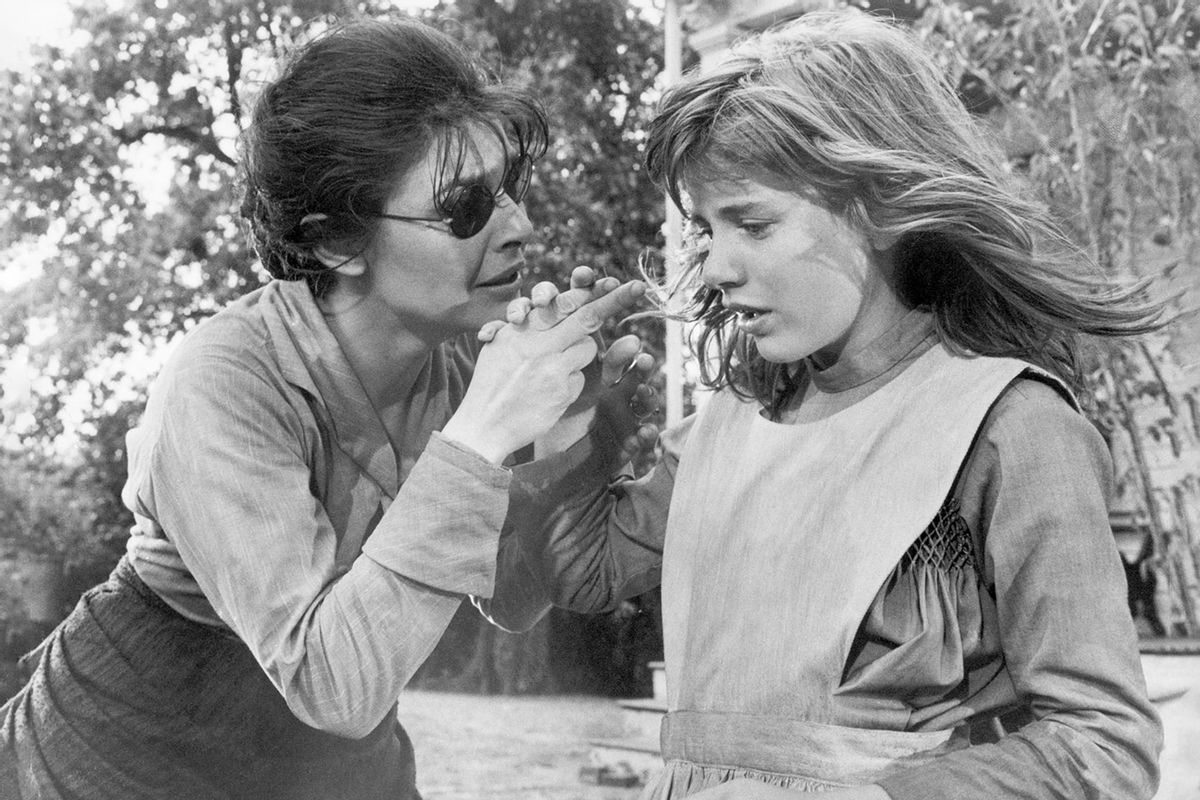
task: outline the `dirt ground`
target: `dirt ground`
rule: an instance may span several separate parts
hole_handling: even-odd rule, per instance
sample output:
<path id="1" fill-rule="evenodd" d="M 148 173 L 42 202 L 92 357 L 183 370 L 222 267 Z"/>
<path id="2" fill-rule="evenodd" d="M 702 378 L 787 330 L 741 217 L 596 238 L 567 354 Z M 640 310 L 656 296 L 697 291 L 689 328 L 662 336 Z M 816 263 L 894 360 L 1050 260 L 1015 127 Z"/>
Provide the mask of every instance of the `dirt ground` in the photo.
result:
<path id="1" fill-rule="evenodd" d="M 580 768 L 589 765 L 589 739 L 619 738 L 624 731 L 620 710 L 612 699 L 579 697 L 489 697 L 409 690 L 400 699 L 400 719 L 413 740 L 416 753 L 418 785 L 426 800 L 474 800 L 516 798 L 527 800 L 637 800 L 641 790 L 590 785 L 580 781 Z"/>
<path id="2" fill-rule="evenodd" d="M 1152 696 L 1159 694 L 1167 696 L 1155 706 L 1161 716 L 1165 733 L 1165 745 L 1160 759 L 1161 781 L 1155 800 L 1200 800 L 1200 668 L 1200 660 L 1195 657 L 1163 656 L 1143 656 L 1143 664 Z"/>

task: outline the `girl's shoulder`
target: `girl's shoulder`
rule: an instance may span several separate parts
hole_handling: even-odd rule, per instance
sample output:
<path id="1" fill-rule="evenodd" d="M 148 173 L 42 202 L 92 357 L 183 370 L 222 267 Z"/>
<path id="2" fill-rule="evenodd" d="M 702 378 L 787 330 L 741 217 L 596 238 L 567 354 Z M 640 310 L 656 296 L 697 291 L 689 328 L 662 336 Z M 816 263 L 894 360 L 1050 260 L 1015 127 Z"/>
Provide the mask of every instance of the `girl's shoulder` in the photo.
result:
<path id="1" fill-rule="evenodd" d="M 1060 382 L 1031 369 L 1015 379 L 999 396 L 985 418 L 976 438 L 972 460 L 986 472 L 1007 476 L 1010 480 L 1015 476 L 1078 474 L 1080 470 L 1091 472 L 1107 469 L 1110 462 L 1106 445 L 1099 431 L 1081 411 L 1071 393 Z"/>
<path id="2" fill-rule="evenodd" d="M 1000 430 L 1027 430 L 1031 432 L 1044 430 L 1075 427 L 1077 422 L 1092 427 L 1080 410 L 1074 395 L 1058 380 L 1038 370 L 1032 368 L 1020 374 L 998 396 L 985 421 L 985 428 L 996 428 Z"/>

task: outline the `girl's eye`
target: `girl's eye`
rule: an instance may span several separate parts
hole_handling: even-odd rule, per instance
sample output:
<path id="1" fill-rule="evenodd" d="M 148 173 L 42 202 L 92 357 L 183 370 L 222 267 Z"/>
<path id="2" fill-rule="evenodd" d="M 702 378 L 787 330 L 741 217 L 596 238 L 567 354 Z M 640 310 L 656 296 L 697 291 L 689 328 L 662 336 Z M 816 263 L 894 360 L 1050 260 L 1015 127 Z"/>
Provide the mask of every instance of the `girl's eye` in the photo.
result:
<path id="1" fill-rule="evenodd" d="M 767 221 L 757 220 L 743 220 L 738 223 L 738 227 L 754 238 L 765 235 L 771 223 Z"/>

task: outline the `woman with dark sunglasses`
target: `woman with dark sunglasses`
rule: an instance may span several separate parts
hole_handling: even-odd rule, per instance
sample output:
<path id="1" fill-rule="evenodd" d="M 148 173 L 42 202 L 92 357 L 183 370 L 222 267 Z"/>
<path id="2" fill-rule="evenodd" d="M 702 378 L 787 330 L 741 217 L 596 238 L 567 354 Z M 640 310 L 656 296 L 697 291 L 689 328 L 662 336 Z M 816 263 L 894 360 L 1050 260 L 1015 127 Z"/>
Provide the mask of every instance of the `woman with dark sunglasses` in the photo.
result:
<path id="1" fill-rule="evenodd" d="M 584 389 L 583 369 L 596 361 L 593 333 L 604 318 L 634 305 L 642 287 L 577 276 L 569 301 L 583 308 L 561 322 L 507 328 L 484 347 L 474 334 L 519 295 L 523 255 L 533 229 L 521 205 L 533 162 L 546 149 L 546 118 L 528 96 L 491 81 L 464 49 L 429 27 L 410 22 L 361 22 L 339 28 L 305 45 L 262 92 L 244 142 L 245 215 L 270 282 L 198 326 L 177 348 L 154 385 L 144 417 L 129 437 L 129 475 L 123 497 L 137 518 L 124 558 L 106 583 L 91 590 L 37 652 L 30 682 L 0 710 L 0 798 L 386 798 L 418 798 L 411 745 L 395 717 L 396 699 L 468 594 L 485 602 L 509 576 L 496 573 L 502 528 L 509 505 L 510 456 L 547 431 Z M 634 358 L 638 343 L 629 336 L 610 349 L 605 369 Z"/>

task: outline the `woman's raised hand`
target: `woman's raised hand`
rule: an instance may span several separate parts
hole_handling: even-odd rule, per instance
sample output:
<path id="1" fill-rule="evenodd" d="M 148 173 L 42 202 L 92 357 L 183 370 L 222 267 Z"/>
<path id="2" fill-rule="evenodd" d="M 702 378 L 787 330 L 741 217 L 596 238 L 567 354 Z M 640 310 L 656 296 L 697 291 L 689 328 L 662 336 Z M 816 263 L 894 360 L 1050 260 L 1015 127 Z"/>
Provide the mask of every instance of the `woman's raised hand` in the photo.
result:
<path id="1" fill-rule="evenodd" d="M 571 272 L 569 289 L 563 293 L 551 281 L 540 282 L 533 287 L 529 297 L 519 297 L 510 302 L 506 311 L 506 319 L 493 321 L 483 326 L 476 337 L 484 343 L 492 341 L 496 333 L 507 324 L 520 325 L 524 323 L 541 330 L 555 326 L 563 319 L 585 304 L 622 286 L 618 279 L 610 277 L 597 278 L 593 270 L 585 266 L 578 266 Z"/>
<path id="2" fill-rule="evenodd" d="M 470 386 L 459 408 L 443 429 L 444 436 L 470 447 L 492 462 L 500 463 L 510 454 L 548 432 L 583 391 L 586 382 L 583 371 L 595 362 L 598 346 L 594 336 L 607 318 L 631 310 L 645 293 L 645 285 L 638 281 L 611 286 L 607 280 L 602 288 L 577 286 L 574 275 L 571 290 L 561 294 L 536 287 L 531 299 L 509 307 L 511 322 L 488 326 L 488 343 L 481 351 Z"/>
<path id="3" fill-rule="evenodd" d="M 644 419 L 658 408 L 655 391 L 645 382 L 655 364 L 650 354 L 641 352 L 641 340 L 633 334 L 615 340 L 599 359 L 584 369 L 585 384 L 580 394 L 551 429 L 536 440 L 538 458 L 565 449 L 584 436 L 595 420 L 603 427 L 603 434 L 619 443 L 617 466 L 632 459 L 638 452 L 652 447 L 658 439 L 658 428 Z M 543 329 L 557 324 L 584 304 L 617 288 L 621 283 L 615 278 L 596 278 L 592 269 L 580 266 L 572 272 L 569 290 L 560 293 L 554 284 L 545 282 L 534 285 L 529 298 L 516 298 L 508 307 L 505 321 L 491 322 L 480 331 L 479 339 L 489 342 L 505 324 L 524 324 Z"/>

